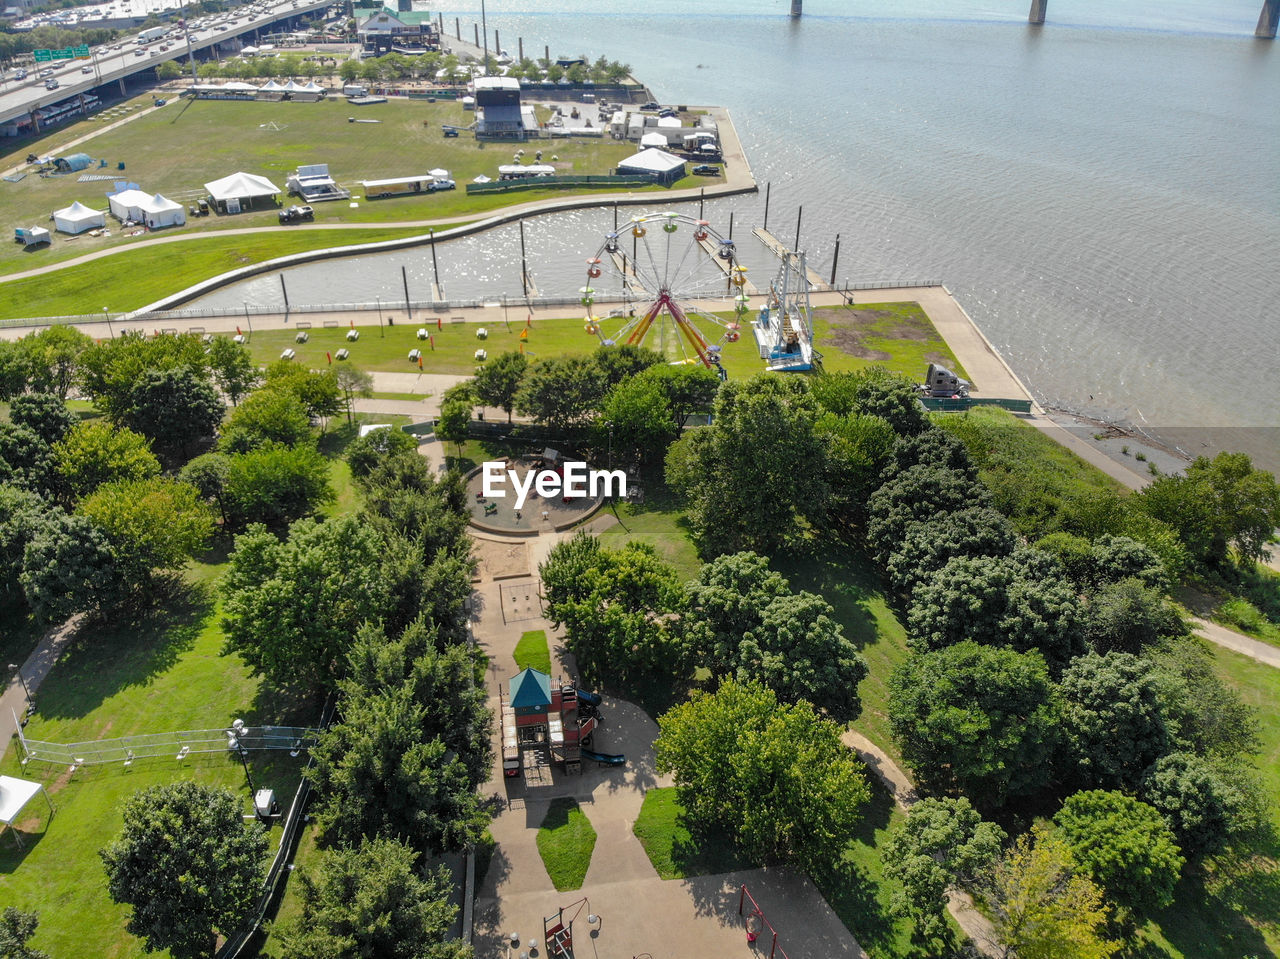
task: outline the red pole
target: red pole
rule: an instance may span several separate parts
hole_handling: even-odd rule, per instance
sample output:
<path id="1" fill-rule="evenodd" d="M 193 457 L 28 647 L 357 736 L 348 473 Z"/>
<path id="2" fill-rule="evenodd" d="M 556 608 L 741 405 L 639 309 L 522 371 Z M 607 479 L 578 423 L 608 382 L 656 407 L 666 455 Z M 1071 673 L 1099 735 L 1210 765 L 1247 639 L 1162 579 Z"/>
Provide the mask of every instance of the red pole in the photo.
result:
<path id="1" fill-rule="evenodd" d="M 770 959 L 774 959 L 774 955 L 776 951 L 777 945 L 777 935 L 776 930 L 773 934 L 772 946 L 770 955 Z"/>
<path id="2" fill-rule="evenodd" d="M 740 916 L 743 912 L 746 890 L 745 889 L 745 883 L 741 887 L 739 909 Z"/>

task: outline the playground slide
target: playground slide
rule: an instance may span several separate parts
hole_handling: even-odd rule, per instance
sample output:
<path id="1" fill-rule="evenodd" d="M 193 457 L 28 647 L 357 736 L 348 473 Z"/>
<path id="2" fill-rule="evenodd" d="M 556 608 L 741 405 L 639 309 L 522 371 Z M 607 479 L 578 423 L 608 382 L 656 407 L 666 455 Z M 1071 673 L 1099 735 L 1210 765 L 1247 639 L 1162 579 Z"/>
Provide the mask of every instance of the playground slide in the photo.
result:
<path id="1" fill-rule="evenodd" d="M 625 756 L 621 754 L 604 754 L 595 752 L 584 748 L 581 751 L 581 755 L 586 759 L 607 765 L 623 765 L 626 761 Z"/>
<path id="2" fill-rule="evenodd" d="M 579 689 L 577 689 L 577 695 L 580 700 L 590 705 L 597 706 L 601 704 L 602 698 L 598 693 L 594 693 Z"/>

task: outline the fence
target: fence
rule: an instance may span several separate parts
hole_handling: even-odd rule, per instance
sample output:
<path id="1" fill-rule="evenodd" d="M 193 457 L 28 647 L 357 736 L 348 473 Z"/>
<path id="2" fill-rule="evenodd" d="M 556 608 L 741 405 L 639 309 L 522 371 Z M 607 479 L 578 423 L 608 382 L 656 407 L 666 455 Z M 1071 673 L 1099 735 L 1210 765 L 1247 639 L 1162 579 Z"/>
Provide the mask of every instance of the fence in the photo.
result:
<path id="1" fill-rule="evenodd" d="M 996 406 L 1014 413 L 1027 414 L 1031 413 L 1031 401 L 1024 399 L 1000 398 L 945 398 L 923 397 L 921 402 L 927 410 L 943 412 L 966 412 L 972 408 L 980 406 Z"/>
<path id="2" fill-rule="evenodd" d="M 66 744 L 26 739 L 19 727 L 18 734 L 23 754 L 23 766 L 32 761 L 77 766 L 122 762 L 128 764 L 140 759 L 166 757 L 180 759 L 192 754 L 226 752 L 235 747 L 231 731 L 225 728 L 168 732 Z M 310 747 L 320 730 L 310 728 L 274 726 L 250 727 L 246 726 L 234 731 L 234 738 L 247 750 L 290 750 L 292 754 Z"/>
<path id="3" fill-rule="evenodd" d="M 638 186 L 651 185 L 657 181 L 652 177 L 605 174 L 607 175 L 551 176 L 539 176 L 516 180 L 494 181 L 487 183 L 468 183 L 465 190 L 469 194 L 486 194 L 525 191 L 541 189 L 607 186 Z"/>

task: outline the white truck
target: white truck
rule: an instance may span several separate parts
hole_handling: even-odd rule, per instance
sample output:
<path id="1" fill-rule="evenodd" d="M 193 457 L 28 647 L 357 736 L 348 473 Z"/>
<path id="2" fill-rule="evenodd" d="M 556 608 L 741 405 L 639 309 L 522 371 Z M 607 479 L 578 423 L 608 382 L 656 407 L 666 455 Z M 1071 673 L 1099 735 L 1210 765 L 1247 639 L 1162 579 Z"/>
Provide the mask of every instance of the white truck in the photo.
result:
<path id="1" fill-rule="evenodd" d="M 158 26 L 143 30 L 138 35 L 135 42 L 140 45 L 144 45 L 149 43 L 164 36 L 170 28 L 162 26 Z"/>
<path id="2" fill-rule="evenodd" d="M 343 90 L 344 96 L 353 97 L 363 97 L 368 96 L 368 88 L 366 85 L 349 83 L 344 85 Z"/>

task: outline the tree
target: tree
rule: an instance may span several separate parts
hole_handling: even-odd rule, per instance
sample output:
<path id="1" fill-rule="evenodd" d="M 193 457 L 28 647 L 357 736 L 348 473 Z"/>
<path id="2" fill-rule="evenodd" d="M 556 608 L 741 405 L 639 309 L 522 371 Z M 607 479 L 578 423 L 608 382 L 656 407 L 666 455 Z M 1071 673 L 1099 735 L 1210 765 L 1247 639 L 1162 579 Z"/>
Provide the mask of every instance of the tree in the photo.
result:
<path id="1" fill-rule="evenodd" d="M 35 912 L 26 912 L 8 905 L 0 915 L 0 956 L 4 959 L 49 959 L 49 955 L 28 945 L 28 941 L 34 934 L 39 922 L 39 915 Z"/>
<path id="2" fill-rule="evenodd" d="M 53 459 L 50 447 L 37 433 L 27 427 L 0 421 L 0 482 L 15 485 L 41 494 L 50 492 L 54 485 Z"/>
<path id="3" fill-rule="evenodd" d="M 225 488 L 230 469 L 231 457 L 223 453 L 211 452 L 194 458 L 184 465 L 179 474 L 180 480 L 193 486 L 204 500 L 216 504 L 224 526 L 230 522 L 229 506 Z"/>
<path id="4" fill-rule="evenodd" d="M 466 533 L 468 522 L 468 495 L 461 473 L 449 472 L 437 478 L 431 463 L 415 452 L 386 456 L 371 473 L 358 480 L 366 496 L 361 521 L 381 535 L 384 542 L 396 535 L 416 544 L 425 560 L 431 561 L 438 553 L 470 557 L 470 540 Z"/>
<path id="5" fill-rule="evenodd" d="M 141 481 L 157 476 L 161 468 L 145 437 L 127 428 L 113 427 L 103 421 L 90 421 L 77 424 L 52 448 L 53 464 L 70 499 L 82 499 L 104 484 L 119 481 Z"/>
<path id="6" fill-rule="evenodd" d="M 615 451 L 619 461 L 626 463 L 643 463 L 661 459 L 667 447 L 678 434 L 678 428 L 671 419 L 666 395 L 658 383 L 641 377 L 635 377 L 623 381 L 613 388 L 604 399 L 596 425 L 597 445 L 609 447 L 611 458 Z"/>
<path id="7" fill-rule="evenodd" d="M 205 380 L 208 368 L 208 355 L 200 337 L 193 334 L 167 335 L 148 339 L 138 330 L 89 346 L 78 359 L 80 388 L 114 422 L 125 422 L 129 410 L 134 404 L 134 390 L 145 375 L 185 367 L 195 372 L 198 379 Z"/>
<path id="8" fill-rule="evenodd" d="M 358 78 L 361 74 L 361 70 L 362 64 L 355 60 L 349 59 L 343 62 L 339 68 L 339 76 L 345 82 L 351 82 Z"/>
<path id="9" fill-rule="evenodd" d="M 176 959 L 211 956 L 220 935 L 226 936 L 247 921 L 265 873 L 268 840 L 262 826 L 242 821 L 242 800 L 229 790 L 186 781 L 140 789 L 124 804 L 122 833 L 100 852 L 107 875 L 109 894 L 113 901 L 134 907 L 127 929 L 144 940 L 148 952 L 168 949 Z"/>
<path id="10" fill-rule="evenodd" d="M 606 391 L 606 383 L 598 364 L 592 358 L 577 356 L 539 360 L 528 367 L 522 378 L 521 386 L 515 397 L 516 410 L 559 433 L 568 433 L 584 427 L 594 415 Z"/>
<path id="11" fill-rule="evenodd" d="M 885 564 L 885 571 L 893 585 L 904 595 L 911 596 L 917 586 L 933 578 L 952 559 L 958 557 L 1003 557 L 1012 554 L 1017 542 L 1012 526 L 1002 514 L 990 507 L 975 507 L 953 511 L 930 519 L 913 521 L 907 524 L 902 541 L 891 552 Z"/>
<path id="12" fill-rule="evenodd" d="M 175 60 L 167 60 L 157 65 L 156 70 L 157 79 L 163 82 L 178 78 L 181 74 L 181 69 Z"/>
<path id="13" fill-rule="evenodd" d="M 672 773 L 690 828 L 718 827 L 735 839 L 739 847 L 757 861 L 791 863 L 807 869 L 816 861 L 828 861 L 833 850 L 842 849 L 859 821 L 859 809 L 871 796 L 859 762 L 841 741 L 841 726 L 819 717 L 807 703 L 780 705 L 772 692 L 757 684 L 740 685 L 729 679 L 712 695 L 700 693 L 660 717 L 655 752 L 658 772 Z"/>
<path id="14" fill-rule="evenodd" d="M 310 370 L 283 359 L 266 368 L 266 384 L 268 388 L 284 390 L 296 396 L 301 403 L 308 417 L 327 418 L 342 410 L 342 395 L 335 373 L 330 370 L 316 371 Z"/>
<path id="15" fill-rule="evenodd" d="M 46 522 L 36 524 L 24 548 L 22 570 L 19 579 L 28 604 L 37 618 L 43 623 L 62 622 L 75 612 L 101 610 L 117 605 L 125 593 L 126 583 L 118 566 L 115 550 L 104 533 L 84 516 L 69 516 L 60 510 L 49 512 Z"/>
<path id="16" fill-rule="evenodd" d="M 993 868 L 986 881 L 984 897 L 991 914 L 997 941 L 1005 946 L 1001 956 L 1022 959 L 1111 959 L 1121 944 L 1104 938 L 1109 913 L 1100 889 L 1088 879 L 1074 874 L 1070 847 L 1045 824 L 1037 823 L 1031 831 L 1018 837 L 1012 849 Z"/>
<path id="17" fill-rule="evenodd" d="M 22 341 L 29 359 L 30 384 L 33 391 L 52 393 L 65 400 L 76 377 L 82 356 L 93 344 L 93 339 L 73 326 L 52 326 L 26 337 Z"/>
<path id="18" fill-rule="evenodd" d="M 932 938 L 942 936 L 946 931 L 947 894 L 952 889 L 970 887 L 1000 855 L 1005 833 L 998 825 L 984 821 L 965 798 L 925 798 L 913 806 L 908 817 L 893 828 L 883 848 L 884 873 L 901 884 L 902 890 L 894 892 L 891 907 L 896 914 L 910 917 L 918 934 Z"/>
<path id="19" fill-rule="evenodd" d="M 476 397 L 483 405 L 500 408 L 506 413 L 510 424 L 518 393 L 528 365 L 528 358 L 523 354 L 509 350 L 498 355 L 477 369 L 473 384 Z"/>
<path id="20" fill-rule="evenodd" d="M 620 344 L 610 347 L 599 347 L 594 353 L 592 358 L 603 377 L 606 391 L 610 390 L 651 368 L 666 364 L 662 355 L 646 347 L 629 344 Z"/>
<path id="21" fill-rule="evenodd" d="M 690 646 L 702 654 L 702 663 L 715 675 L 731 675 L 740 682 L 755 680 L 773 691 L 782 703 L 806 700 L 838 722 L 851 722 L 862 712 L 856 686 L 868 673 L 866 662 L 844 635 L 831 607 L 822 597 L 806 592 L 793 594 L 785 578 L 768 570 L 767 560 L 751 552 L 723 556 L 702 567 L 697 581 L 686 586 L 687 608 L 684 618 Z"/>
<path id="22" fill-rule="evenodd" d="M 26 391 L 32 377 L 32 359 L 25 341 L 0 340 L 0 400 L 8 401 Z"/>
<path id="23" fill-rule="evenodd" d="M 868 504 L 869 519 L 866 538 L 879 559 L 884 563 L 904 538 L 908 525 L 914 521 L 929 521 L 962 509 L 992 506 L 990 495 L 981 484 L 975 484 L 962 473 L 929 464 L 917 464 L 892 474 L 872 495 Z"/>
<path id="24" fill-rule="evenodd" d="M 1061 733 L 1061 703 L 1039 652 L 1022 653 L 965 642 L 909 658 L 895 670 L 890 681 L 889 721 L 894 738 L 923 788 L 936 793 L 958 791 L 983 809 L 999 809 L 1010 799 L 1033 794 L 1047 786 Z"/>
<path id="25" fill-rule="evenodd" d="M 1174 752 L 1160 758 L 1146 771 L 1139 788 L 1139 796 L 1162 816 L 1187 856 L 1198 859 L 1221 851 L 1233 835 L 1250 830 L 1254 823 L 1248 815 L 1246 797 L 1206 761 L 1190 752 Z"/>
<path id="26" fill-rule="evenodd" d="M 329 480 L 328 462 L 310 445 L 286 446 L 272 444 L 229 457 L 221 495 L 232 525 L 238 527 L 257 522 L 281 526 L 314 513 L 336 497 Z"/>
<path id="27" fill-rule="evenodd" d="M 346 668 L 343 653 L 361 624 L 378 619 L 386 603 L 385 587 L 379 574 L 381 544 L 377 534 L 353 516 L 321 524 L 306 518 L 291 525 L 287 541 L 280 542 L 260 524 L 235 539 L 235 549 L 222 585 L 225 617 L 223 621 L 227 649 L 240 652 L 247 664 L 279 685 L 333 686 Z"/>
<path id="28" fill-rule="evenodd" d="M 9 420 L 17 426 L 26 427 L 39 436 L 44 443 L 51 446 L 59 442 L 78 421 L 77 417 L 67 409 L 61 397 L 50 393 L 28 393 L 15 397 L 11 402 Z"/>
<path id="29" fill-rule="evenodd" d="M 209 345 L 208 363 L 215 383 L 231 402 L 232 406 L 238 406 L 240 400 L 261 381 L 261 375 L 253 362 L 248 348 L 226 336 L 215 336 Z"/>
<path id="30" fill-rule="evenodd" d="M 349 364 L 345 364 L 338 367 L 334 375 L 337 386 L 343 398 L 343 403 L 347 416 L 349 426 L 353 421 L 353 408 L 355 397 L 361 397 L 368 398 L 373 396 L 374 382 L 372 374 Z"/>
<path id="31" fill-rule="evenodd" d="M 397 428 L 390 428 L 373 430 L 365 435 L 352 441 L 345 450 L 345 456 L 353 476 L 358 479 L 368 476 L 380 462 L 391 456 L 417 451 L 418 437 Z"/>
<path id="32" fill-rule="evenodd" d="M 1169 827 L 1156 809 L 1120 792 L 1094 790 L 1071 795 L 1052 819 L 1070 848 L 1074 864 L 1097 883 L 1111 900 L 1141 910 L 1165 908 L 1173 902 L 1174 891 L 1184 860 Z"/>
<path id="33" fill-rule="evenodd" d="M 1070 754 L 1080 781 L 1088 786 L 1135 790 L 1147 767 L 1170 749 L 1170 737 L 1163 712 L 1159 675 L 1151 661 L 1127 653 L 1089 654 L 1076 658 L 1063 674 L 1059 687 L 1064 701 L 1063 723 Z"/>
<path id="34" fill-rule="evenodd" d="M 815 378 L 813 386 L 814 396 L 823 408 L 840 415 L 858 414 L 879 416 L 890 423 L 896 433 L 902 436 L 913 435 L 929 429 L 930 423 L 918 400 L 918 391 L 915 384 L 905 376 L 891 372 L 883 367 L 874 366 L 862 371 L 827 374 Z"/>
<path id="35" fill-rule="evenodd" d="M 173 571 L 180 569 L 207 541 L 213 526 L 212 513 L 195 488 L 185 483 L 164 476 L 144 480 L 119 481 L 101 486 L 79 504 L 78 511 L 90 519 L 107 537 L 114 549 L 121 573 L 131 585 L 146 585 L 154 570 Z"/>
<path id="36" fill-rule="evenodd" d="M 185 463 L 191 446 L 213 435 L 225 412 L 222 402 L 199 370 L 185 365 L 166 370 L 150 370 L 142 373 L 130 394 L 128 403 L 120 418 L 120 423 L 149 438 L 155 449 L 177 453 L 179 459 Z"/>
<path id="37" fill-rule="evenodd" d="M 1146 586 L 1136 577 L 1106 584 L 1090 597 L 1083 611 L 1083 628 L 1090 645 L 1099 652 L 1124 652 L 1140 654 L 1167 638 L 1185 635 L 1188 629 L 1178 614 L 1157 591 Z"/>
<path id="38" fill-rule="evenodd" d="M 1120 582 L 1127 579 L 1136 579 L 1145 587 L 1161 594 L 1169 588 L 1169 577 L 1159 557 L 1146 545 L 1126 536 L 1104 535 L 1094 542 L 1090 548 L 1091 576 L 1093 583 L 1103 585 Z"/>
<path id="39" fill-rule="evenodd" d="M 301 400 L 290 391 L 268 388 L 253 392 L 231 412 L 221 438 L 220 449 L 232 453 L 241 453 L 273 443 L 291 446 L 311 442 L 313 438 L 308 416 Z"/>
<path id="40" fill-rule="evenodd" d="M 20 579 L 26 546 L 40 525 L 45 522 L 48 505 L 39 495 L 20 487 L 7 484 L 0 484 L 0 598 L 21 598 Z"/>
<path id="41" fill-rule="evenodd" d="M 854 413 L 844 415 L 823 411 L 815 422 L 815 433 L 825 445 L 825 468 L 829 485 L 828 514 L 834 520 L 850 525 L 861 525 L 865 523 L 869 497 L 881 483 L 881 478 L 890 459 L 896 435 L 888 422 L 881 417 Z"/>
<path id="42" fill-rule="evenodd" d="M 451 397 L 442 403 L 441 410 L 435 426 L 437 436 L 444 442 L 452 441 L 457 445 L 458 455 L 461 456 L 462 444 L 466 441 L 472 416 L 471 401 L 457 397 Z"/>
<path id="43" fill-rule="evenodd" d="M 299 873 L 300 914 L 279 929 L 284 959 L 363 959 L 372 955 L 385 959 L 471 959 L 472 947 L 450 935 L 458 907 L 450 902 L 451 883 L 444 867 L 423 877 L 416 866 L 420 854 L 397 839 L 374 837 L 363 840 L 358 846 L 331 850 L 323 856 L 315 873 Z"/>
<path id="44" fill-rule="evenodd" d="M 687 417 L 695 413 L 709 413 L 720 384 L 720 379 L 714 371 L 702 365 L 672 364 L 661 362 L 643 369 L 635 375 L 646 382 L 655 383 L 661 390 L 667 401 L 667 414 L 677 431 L 683 430 Z M 598 352 L 598 362 L 602 362 L 602 354 Z"/>
<path id="45" fill-rule="evenodd" d="M 1260 729 L 1257 710 L 1245 703 L 1239 691 L 1224 680 L 1217 671 L 1215 658 L 1199 638 L 1189 637 L 1168 642 L 1151 654 L 1161 673 L 1162 708 L 1166 716 L 1175 716 L 1176 736 L 1180 747 L 1225 765 L 1240 764 L 1260 749 Z"/>
<path id="46" fill-rule="evenodd" d="M 724 382 L 715 398 L 713 425 L 690 433 L 669 449 L 666 465 L 666 479 L 688 503 L 690 524 L 700 548 L 706 556 L 749 549 L 768 554 L 798 535 L 806 524 L 824 517 L 828 487 L 822 468 L 802 468 L 800 464 L 822 464 L 823 444 L 813 429 L 818 409 L 804 380 L 761 375 L 747 382 Z"/>

